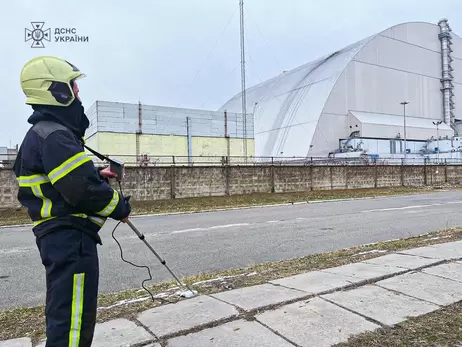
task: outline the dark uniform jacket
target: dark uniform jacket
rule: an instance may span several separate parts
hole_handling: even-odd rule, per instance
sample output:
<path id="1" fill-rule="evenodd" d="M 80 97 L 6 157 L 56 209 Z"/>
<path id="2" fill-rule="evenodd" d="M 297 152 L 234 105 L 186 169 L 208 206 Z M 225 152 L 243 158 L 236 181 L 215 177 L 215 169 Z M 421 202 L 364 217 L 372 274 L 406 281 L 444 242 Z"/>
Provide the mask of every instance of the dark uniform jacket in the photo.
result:
<path id="1" fill-rule="evenodd" d="M 18 198 L 20 203 L 28 209 L 28 213 L 33 222 L 33 231 L 38 238 L 51 231 L 71 227 L 81 230 L 96 238 L 97 242 L 101 243 L 98 232 L 108 217 L 119 220 L 129 215 L 130 211 L 130 204 L 123 198 L 101 178 L 91 159 L 87 155 L 83 147 L 83 136 L 89 124 L 80 101 L 76 100 L 68 107 L 50 106 L 33 106 L 34 112 L 28 121 L 32 126 L 27 133 L 20 147 L 14 166 L 14 171 L 19 184 Z"/>

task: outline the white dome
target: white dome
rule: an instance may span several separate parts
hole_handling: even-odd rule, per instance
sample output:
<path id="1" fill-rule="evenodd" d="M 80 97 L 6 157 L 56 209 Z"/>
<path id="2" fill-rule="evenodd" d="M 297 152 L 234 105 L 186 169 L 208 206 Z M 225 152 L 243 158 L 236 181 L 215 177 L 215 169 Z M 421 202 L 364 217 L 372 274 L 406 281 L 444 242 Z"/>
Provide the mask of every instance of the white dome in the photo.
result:
<path id="1" fill-rule="evenodd" d="M 370 124 L 372 119 L 383 119 L 382 124 L 362 128 L 362 136 L 374 136 L 396 123 L 396 116 L 401 116 L 403 111 L 401 100 L 409 101 L 406 111 L 411 120 L 419 118 L 424 122 L 416 125 L 416 129 L 424 129 L 431 120 L 443 119 L 443 99 L 440 80 L 442 76 L 441 43 L 439 39 L 440 27 L 434 23 L 412 22 L 397 25 L 326 56 L 279 75 L 247 90 L 247 110 L 254 110 L 255 156 L 268 156 L 324 156 L 339 147 L 339 140 L 348 138 L 352 131 L 352 112 Z M 454 101 L 457 106 L 457 96 L 462 93 L 462 39 L 452 33 L 452 44 Z M 241 112 L 241 92 L 221 107 L 219 111 Z M 410 130 L 414 139 L 425 139 L 428 133 Z M 462 119 L 462 112 L 456 107 L 453 111 L 456 119 Z M 443 125 L 442 130 L 452 132 L 450 128 Z"/>

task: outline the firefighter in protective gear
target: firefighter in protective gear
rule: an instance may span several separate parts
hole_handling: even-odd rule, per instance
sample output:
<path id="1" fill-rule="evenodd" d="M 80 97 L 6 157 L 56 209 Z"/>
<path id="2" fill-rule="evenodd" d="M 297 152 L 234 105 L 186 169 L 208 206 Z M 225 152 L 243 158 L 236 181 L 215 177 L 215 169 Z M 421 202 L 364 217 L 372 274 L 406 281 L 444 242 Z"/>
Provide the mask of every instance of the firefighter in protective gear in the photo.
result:
<path id="1" fill-rule="evenodd" d="M 33 231 L 42 262 L 46 270 L 46 321 L 47 347 L 90 347 L 92 342 L 96 318 L 99 275 L 99 262 L 96 244 L 102 244 L 98 233 L 108 217 L 126 222 L 131 210 L 129 202 L 108 185 L 108 177 L 112 175 L 108 169 L 98 171 L 84 150 L 83 138 L 89 122 L 79 97 L 76 80 L 85 76 L 79 69 L 65 60 L 48 56 L 41 56 L 33 59 L 26 63 L 21 72 L 21 87 L 33 112 L 28 121 L 31 125 L 21 145 L 13 168 L 19 184 L 18 200 L 26 207 L 33 224 Z"/>

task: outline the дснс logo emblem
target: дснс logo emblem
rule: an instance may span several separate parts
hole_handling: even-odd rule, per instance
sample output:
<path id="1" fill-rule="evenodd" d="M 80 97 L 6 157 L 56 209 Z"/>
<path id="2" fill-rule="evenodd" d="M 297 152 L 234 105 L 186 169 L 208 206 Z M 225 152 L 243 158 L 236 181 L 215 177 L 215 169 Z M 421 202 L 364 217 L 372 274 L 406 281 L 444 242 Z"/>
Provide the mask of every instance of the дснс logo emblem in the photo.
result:
<path id="1" fill-rule="evenodd" d="M 45 23 L 43 22 L 31 22 L 32 28 L 32 30 L 31 30 L 27 28 L 25 30 L 25 42 L 32 40 L 33 40 L 31 46 L 33 48 L 44 48 L 43 40 L 51 41 L 51 29 L 48 29 L 44 30 L 43 28 Z"/>

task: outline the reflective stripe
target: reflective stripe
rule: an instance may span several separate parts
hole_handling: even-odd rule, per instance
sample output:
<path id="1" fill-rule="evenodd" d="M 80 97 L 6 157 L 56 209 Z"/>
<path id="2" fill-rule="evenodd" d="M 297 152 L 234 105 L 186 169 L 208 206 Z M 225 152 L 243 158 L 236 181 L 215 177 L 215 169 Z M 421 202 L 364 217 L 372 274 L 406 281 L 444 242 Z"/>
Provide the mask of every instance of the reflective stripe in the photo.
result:
<path id="1" fill-rule="evenodd" d="M 70 214 L 73 216 L 82 218 L 86 218 L 89 217 L 85 214 Z"/>
<path id="2" fill-rule="evenodd" d="M 113 212 L 119 202 L 119 195 L 117 191 L 113 190 L 113 198 L 105 208 L 99 212 L 97 212 L 97 214 L 102 216 L 107 217 Z"/>
<path id="3" fill-rule="evenodd" d="M 101 218 L 92 216 L 90 216 L 88 217 L 90 221 L 96 224 L 101 227 L 105 224 L 106 220 L 105 218 Z"/>
<path id="4" fill-rule="evenodd" d="M 79 347 L 80 341 L 80 333 L 82 321 L 83 306 L 84 296 L 84 282 L 85 276 L 84 272 L 79 274 L 74 274 L 73 291 L 72 308 L 71 321 L 71 325 L 69 335 L 69 347 Z"/>
<path id="5" fill-rule="evenodd" d="M 84 152 L 80 152 L 67 160 L 59 166 L 51 171 L 48 176 L 52 184 L 56 183 L 60 179 L 65 176 L 78 167 L 87 162 L 92 160 Z"/>
<path id="6" fill-rule="evenodd" d="M 46 175 L 38 174 L 28 176 L 19 176 L 17 179 L 20 187 L 30 187 L 33 193 L 37 198 L 42 199 L 42 207 L 40 212 L 40 216 L 45 219 L 48 220 L 49 217 L 51 217 L 52 201 L 44 196 L 41 188 L 41 184 L 48 183 L 50 182 L 48 177 Z M 35 222 L 39 224 L 46 220 L 40 220 L 40 221 Z"/>
<path id="7" fill-rule="evenodd" d="M 33 222 L 33 225 L 36 226 L 42 224 L 42 223 L 50 220 L 55 218 L 57 217 L 49 217 L 47 218 L 46 218 L 36 221 Z"/>
<path id="8" fill-rule="evenodd" d="M 40 185 L 33 185 L 31 188 L 35 196 L 43 200 L 41 211 L 41 214 L 40 212 L 42 218 L 46 218 L 51 217 L 52 201 L 47 198 L 44 196 L 41 188 Z"/>
<path id="9" fill-rule="evenodd" d="M 50 182 L 47 176 L 39 174 L 35 174 L 37 175 L 25 176 L 19 176 L 17 179 L 18 182 L 20 187 L 30 187 L 41 184 Z"/>
<path id="10" fill-rule="evenodd" d="M 44 222 L 57 218 L 57 216 L 52 216 L 54 217 L 50 217 L 46 218 L 33 222 L 33 225 L 36 226 L 42 224 Z M 70 214 L 73 216 L 83 218 L 87 218 L 89 217 L 85 214 Z"/>

